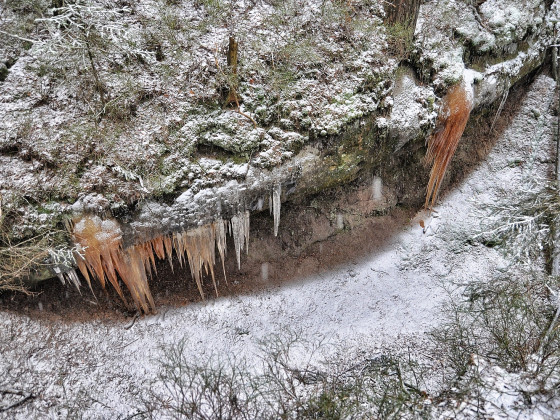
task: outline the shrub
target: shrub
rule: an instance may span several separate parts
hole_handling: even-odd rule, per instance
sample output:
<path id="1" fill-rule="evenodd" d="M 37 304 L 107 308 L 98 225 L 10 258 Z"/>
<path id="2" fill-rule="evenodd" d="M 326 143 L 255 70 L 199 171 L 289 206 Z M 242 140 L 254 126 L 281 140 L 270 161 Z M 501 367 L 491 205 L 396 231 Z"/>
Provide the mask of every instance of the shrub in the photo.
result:
<path id="1" fill-rule="evenodd" d="M 145 403 L 147 413 L 154 417 L 166 416 L 193 419 L 317 419 L 428 417 L 429 411 L 418 365 L 410 359 L 382 355 L 378 357 L 355 361 L 334 359 L 312 362 L 325 346 L 310 343 L 293 336 L 274 336 L 268 338 L 262 348 L 259 357 L 262 362 L 261 366 L 249 366 L 245 358 L 231 358 L 211 357 L 203 361 L 195 360 L 185 352 L 184 340 L 167 348 L 160 363 L 160 373 L 157 384 L 152 385 L 153 392 Z M 298 364 L 294 359 L 295 353 L 307 355 Z"/>

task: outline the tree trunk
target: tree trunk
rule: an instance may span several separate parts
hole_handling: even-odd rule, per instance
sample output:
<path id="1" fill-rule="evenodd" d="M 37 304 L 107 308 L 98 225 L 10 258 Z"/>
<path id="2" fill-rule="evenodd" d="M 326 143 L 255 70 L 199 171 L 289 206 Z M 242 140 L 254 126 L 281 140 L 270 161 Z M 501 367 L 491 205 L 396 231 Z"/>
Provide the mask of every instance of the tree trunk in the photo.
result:
<path id="1" fill-rule="evenodd" d="M 229 37 L 229 44 L 227 56 L 227 60 L 228 70 L 227 74 L 228 80 L 228 93 L 225 105 L 227 106 L 231 104 L 239 105 L 239 98 L 237 93 L 238 85 L 237 71 L 238 57 L 238 43 L 234 37 Z"/>
<path id="2" fill-rule="evenodd" d="M 413 36 L 420 7 L 422 0 L 391 0 L 384 3 L 384 7 L 386 14 L 384 21 L 385 25 L 394 25 L 398 24 L 403 26 L 409 31 L 411 37 Z"/>

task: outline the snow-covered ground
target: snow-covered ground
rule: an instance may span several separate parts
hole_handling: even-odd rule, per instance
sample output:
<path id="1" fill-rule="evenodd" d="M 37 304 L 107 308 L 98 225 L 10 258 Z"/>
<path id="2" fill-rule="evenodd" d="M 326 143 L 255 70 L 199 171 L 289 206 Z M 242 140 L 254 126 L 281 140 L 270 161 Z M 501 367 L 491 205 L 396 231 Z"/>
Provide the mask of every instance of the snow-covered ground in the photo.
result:
<path id="1" fill-rule="evenodd" d="M 293 332 L 308 340 L 323 340 L 336 346 L 359 347 L 366 351 L 407 346 L 413 348 L 422 346 L 426 332 L 438 325 L 441 304 L 447 300 L 453 284 L 485 279 L 508 269 L 509 260 L 499 249 L 484 246 L 467 240 L 479 230 L 481 205 L 502 199 L 519 187 L 529 174 L 547 177 L 552 146 L 552 113 L 554 81 L 545 76 L 538 76 L 525 97 L 517 114 L 484 161 L 453 191 L 442 198 L 433 219 L 421 212 L 380 252 L 332 271 L 285 285 L 271 287 L 255 294 L 221 298 L 178 308 L 160 308 L 158 314 L 137 319 L 135 323 L 94 322 L 57 323 L 43 321 L 16 314 L 0 312 L 0 389 L 16 389 L 36 397 L 10 410 L 0 413 L 3 418 L 56 418 L 82 410 L 85 417 L 112 418 L 134 414 L 140 397 L 157 377 L 158 365 L 165 347 L 183 340 L 186 352 L 196 359 L 221 354 L 236 354 L 250 359 L 257 353 L 260 342 L 277 333 Z M 90 399 L 86 407 L 76 407 L 75 402 L 86 393 Z M 0 394 L 0 406 L 9 405 L 8 396 Z"/>

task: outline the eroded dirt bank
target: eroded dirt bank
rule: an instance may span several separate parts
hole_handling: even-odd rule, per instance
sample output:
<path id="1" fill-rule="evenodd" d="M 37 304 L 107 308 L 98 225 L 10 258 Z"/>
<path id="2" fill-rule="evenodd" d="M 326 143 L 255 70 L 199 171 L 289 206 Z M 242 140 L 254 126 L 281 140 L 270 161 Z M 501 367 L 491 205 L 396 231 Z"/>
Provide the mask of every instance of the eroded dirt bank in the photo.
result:
<path id="1" fill-rule="evenodd" d="M 113 226 L 114 249 L 90 267 L 102 283 L 106 277 L 119 290 L 115 265 L 125 283 L 134 261 L 150 259 L 147 250 L 163 240 L 186 249 L 194 236 L 208 238 L 216 227 L 235 220 L 234 240 L 239 243 L 250 214 L 271 207 L 278 225 L 282 202 L 318 208 L 304 217 L 326 217 L 329 227 L 317 226 L 319 240 L 334 230 L 356 226 L 362 216 L 399 206 L 415 206 L 426 182 L 426 169 L 420 167 L 425 139 L 438 127 L 449 90 L 460 85 L 476 115 L 505 100 L 511 87 L 541 66 L 554 39 L 557 3 L 533 0 L 465 4 L 461 1 L 429 2 L 420 6 L 415 35 L 383 20 L 386 13 L 380 3 L 356 5 L 333 2 L 294 2 L 284 6 L 250 3 L 225 13 L 223 8 L 197 2 L 161 5 L 148 0 L 120 5 L 87 3 L 50 9 L 46 1 L 31 7 L 5 4 L 0 37 L 13 41 L 2 45 L 2 129 L 7 134 L 0 145 L 0 168 L 3 248 L 31 245 L 31 264 L 24 258 L 5 278 L 39 281 L 57 274 L 75 281 L 74 268 L 81 265 L 80 250 L 89 246 L 80 242 L 86 224 Z M 366 187 L 347 203 L 331 205 L 315 194 L 352 183 Z M 134 293 L 137 307 L 150 312 L 151 297 L 140 269 L 141 285 Z M 299 248 L 303 229 L 288 226 L 298 239 L 282 238 L 283 247 Z M 239 40 L 240 62 L 233 65 L 228 56 Z M 88 25 L 93 38 L 85 37 L 77 21 Z M 214 248 L 206 245 L 204 253 L 213 254 Z"/>
<path id="2" fill-rule="evenodd" d="M 286 203 L 281 209 L 281 220 L 278 238 L 273 235 L 273 218 L 267 210 L 252 216 L 249 253 L 243 252 L 241 270 L 237 266 L 233 239 L 228 239 L 228 252 L 225 264 L 227 282 L 220 268 L 216 270 L 219 296 L 231 296 L 255 292 L 271 286 L 284 284 L 329 270 L 346 263 L 359 261 L 365 256 L 382 251 L 394 245 L 395 238 L 411 221 L 423 202 L 428 169 L 421 162 L 417 156 L 425 149 L 420 141 L 415 151 L 405 150 L 396 156 L 392 165 L 407 165 L 408 171 L 394 174 L 382 173 L 382 179 L 391 181 L 389 197 L 380 202 L 374 199 L 375 177 L 371 174 L 363 173 L 358 181 L 305 199 L 298 204 Z M 125 305 L 111 287 L 103 291 L 97 282 L 93 282 L 94 295 L 87 287 L 83 279 L 80 291 L 54 278 L 37 285 L 29 296 L 17 293 L 0 296 L 2 308 L 40 318 L 51 318 L 59 320 L 123 319 L 137 312 L 133 304 Z M 528 86 L 533 80 L 529 77 L 512 89 L 502 110 L 495 110 L 475 114 L 468 125 L 443 186 L 444 193 L 464 180 L 483 160 L 517 113 Z M 172 268 L 167 261 L 157 261 L 157 271 L 149 281 L 157 307 L 169 305 L 176 306 L 202 301 L 187 265 L 181 268 L 175 254 Z M 204 290 L 210 301 L 216 297 L 210 277 L 205 275 Z"/>

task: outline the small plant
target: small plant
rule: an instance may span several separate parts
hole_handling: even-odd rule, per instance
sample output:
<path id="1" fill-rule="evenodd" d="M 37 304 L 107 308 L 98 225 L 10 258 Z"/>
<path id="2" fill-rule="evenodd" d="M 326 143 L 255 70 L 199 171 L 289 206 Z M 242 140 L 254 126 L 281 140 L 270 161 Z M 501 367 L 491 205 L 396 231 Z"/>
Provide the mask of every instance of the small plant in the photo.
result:
<path id="1" fill-rule="evenodd" d="M 23 282 L 23 279 L 31 274 L 32 270 L 36 269 L 44 264 L 49 255 L 47 241 L 45 237 L 35 237 L 16 243 L 12 242 L 5 230 L 0 230 L 0 292 L 7 290 L 17 291 L 21 292 L 28 293 L 27 288 Z"/>
<path id="2" fill-rule="evenodd" d="M 78 73 L 82 72 L 81 66 L 85 66 L 87 70 L 93 78 L 95 90 L 99 97 L 100 107 L 98 114 L 102 115 L 108 102 L 111 100 L 105 80 L 104 75 L 106 64 L 104 60 L 114 60 L 121 57 L 127 60 L 136 59 L 150 63 L 153 53 L 138 47 L 133 30 L 122 23 L 122 15 L 130 11 L 126 8 L 110 8 L 98 4 L 90 0 L 83 0 L 52 9 L 51 16 L 35 20 L 46 28 L 50 35 L 46 40 L 37 43 L 38 50 L 41 54 L 42 64 L 62 66 L 66 63 L 70 66 L 77 66 Z"/>
<path id="3" fill-rule="evenodd" d="M 53 263 L 68 266 L 69 262 L 66 258 L 67 253 L 57 246 L 64 242 L 66 236 L 63 232 L 55 229 L 36 232 L 32 235 L 14 237 L 11 227 L 20 223 L 16 212 L 12 211 L 19 199 L 11 197 L 10 204 L 4 203 L 0 194 L 0 294 L 4 291 L 15 291 L 30 294 L 26 281 L 49 266 Z M 48 211 L 45 207 L 37 211 Z"/>
<path id="4" fill-rule="evenodd" d="M 433 335 L 437 342 L 443 344 L 450 350 L 449 359 L 457 375 L 464 375 L 474 355 L 494 360 L 499 365 L 511 371 L 528 371 L 535 368 L 535 355 L 542 351 L 541 359 L 537 361 L 540 365 L 536 370 L 542 371 L 547 360 L 554 356 L 559 357 L 560 341 L 557 331 L 552 334 L 545 334 L 553 318 L 555 308 L 549 298 L 550 290 L 556 290 L 559 286 L 558 281 L 551 278 L 543 278 L 526 272 L 518 277 L 506 277 L 495 279 L 488 283 L 476 282 L 469 284 L 463 294 L 464 299 L 450 304 L 444 310 L 448 317 L 442 326 L 434 331 Z"/>
<path id="5" fill-rule="evenodd" d="M 407 59 L 410 55 L 412 51 L 413 42 L 413 33 L 412 33 L 409 25 L 405 23 L 395 23 L 386 27 L 387 39 L 390 53 L 401 59 Z"/>
<path id="6" fill-rule="evenodd" d="M 504 250 L 513 257 L 515 261 L 528 266 L 532 265 L 536 258 L 542 258 L 543 251 L 552 249 L 554 245 L 554 230 L 551 226 L 557 226 L 560 221 L 560 201 L 557 188 L 554 184 L 538 178 L 528 178 L 523 188 L 516 191 L 515 196 L 508 200 L 500 200 L 496 202 L 487 204 L 481 211 L 481 221 L 480 231 L 474 238 L 482 242 L 493 242 L 507 244 Z"/>
<path id="7" fill-rule="evenodd" d="M 221 360 L 212 358 L 200 363 L 193 363 L 192 359 L 185 353 L 184 340 L 166 349 L 160 367 L 159 382 L 163 385 L 164 393 L 154 393 L 146 403 L 147 411 L 157 418 L 159 413 L 165 413 L 174 417 L 205 420 L 216 419 L 252 419 L 251 414 L 258 413 L 258 408 L 255 404 L 257 393 L 250 375 L 247 375 L 245 363 L 235 359 Z"/>

